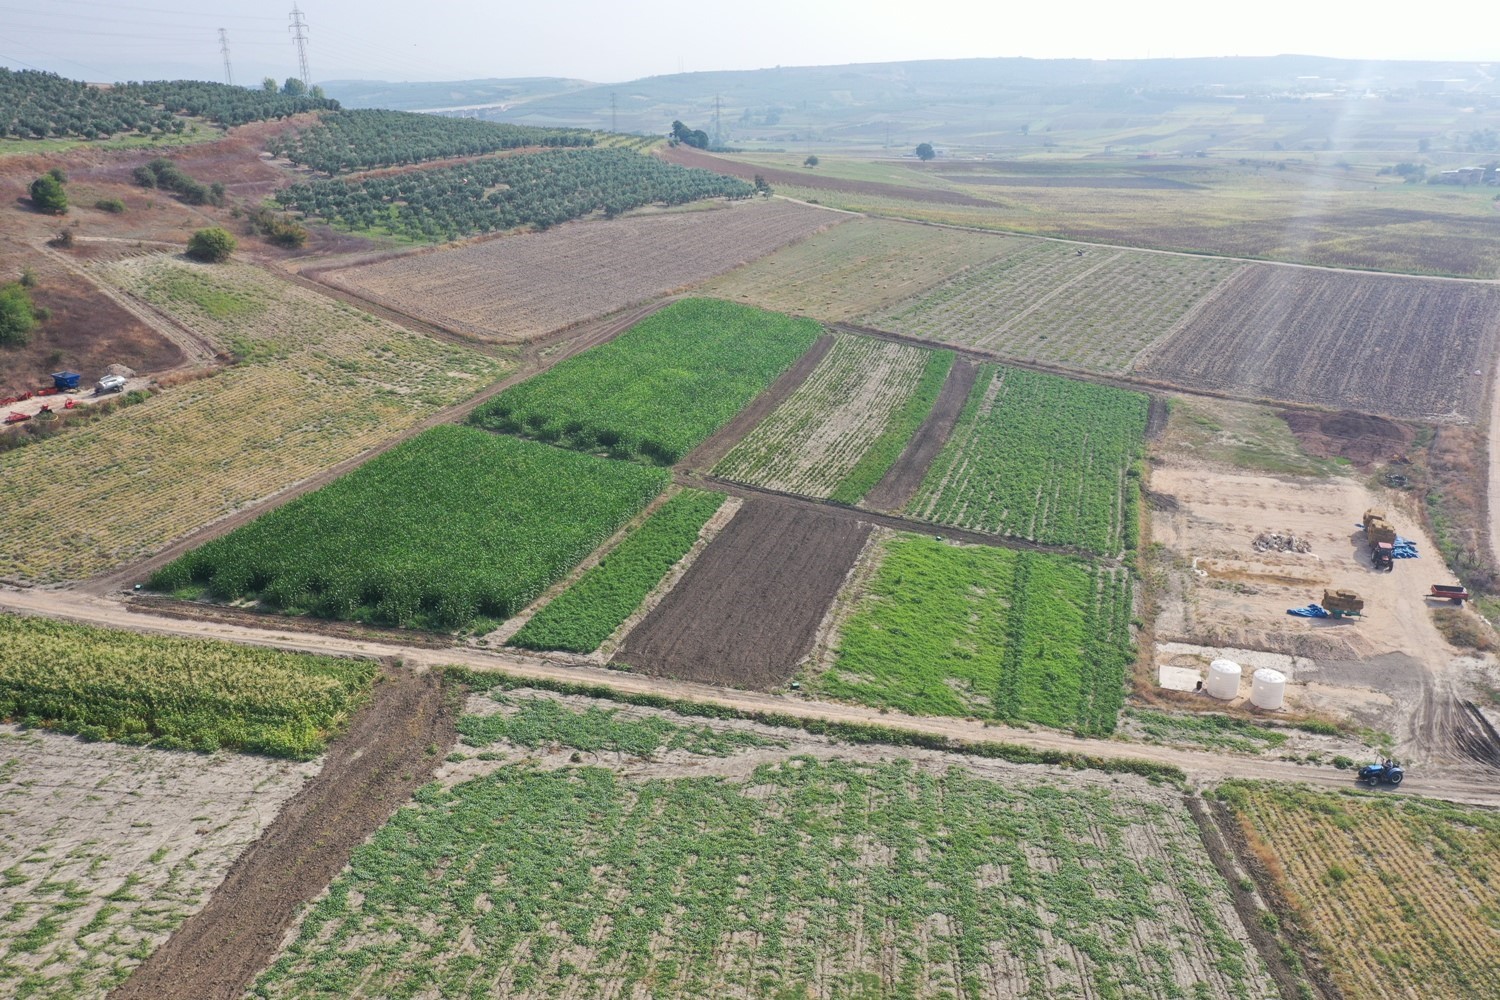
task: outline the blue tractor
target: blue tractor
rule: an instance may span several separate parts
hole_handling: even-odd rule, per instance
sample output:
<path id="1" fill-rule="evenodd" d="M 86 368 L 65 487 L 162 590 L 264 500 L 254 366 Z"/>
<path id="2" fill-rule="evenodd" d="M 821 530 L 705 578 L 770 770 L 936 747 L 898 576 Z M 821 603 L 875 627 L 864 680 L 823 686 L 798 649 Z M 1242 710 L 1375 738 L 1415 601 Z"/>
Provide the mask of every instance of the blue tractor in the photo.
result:
<path id="1" fill-rule="evenodd" d="M 1358 772 L 1358 780 L 1372 787 L 1376 787 L 1382 784 L 1387 784 L 1393 786 L 1399 785 L 1404 779 L 1404 770 L 1400 764 L 1393 760 L 1387 759 L 1380 762 L 1364 766 Z"/>

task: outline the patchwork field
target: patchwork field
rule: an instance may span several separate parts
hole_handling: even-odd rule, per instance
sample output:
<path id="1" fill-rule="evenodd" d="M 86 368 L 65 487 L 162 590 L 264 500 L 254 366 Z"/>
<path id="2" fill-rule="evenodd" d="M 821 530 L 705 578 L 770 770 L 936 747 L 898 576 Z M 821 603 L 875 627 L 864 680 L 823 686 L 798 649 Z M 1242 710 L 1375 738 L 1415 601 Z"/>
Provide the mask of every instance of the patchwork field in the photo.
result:
<path id="1" fill-rule="evenodd" d="M 315 770 L 315 765 L 228 754 L 214 756 L 81 742 L 73 737 L 0 725 L 0 912 L 0 995 L 37 1000 L 96 1000 L 120 982 L 187 916 L 201 907 L 233 862 Z"/>
<path id="2" fill-rule="evenodd" d="M 146 256 L 98 266 L 98 277 L 145 299 L 247 361 L 215 376 L 180 386 L 42 443 L 0 454 L 0 476 L 7 486 L 7 530 L 0 545 L 0 577 L 44 582 L 82 578 L 158 550 L 172 540 L 388 440 L 432 413 L 477 392 L 506 371 L 505 364 L 462 348 L 432 341 L 283 281 L 252 265 L 226 264 L 208 268 L 165 256 Z"/>
<path id="3" fill-rule="evenodd" d="M 1500 855 L 1500 818 L 1493 812 L 1407 797 L 1336 794 L 1256 783 L 1235 783 L 1220 792 L 1237 815 L 1257 857 L 1263 859 L 1343 996 L 1356 1000 L 1382 1000 L 1392 996 L 1475 997 L 1500 995 L 1500 966 L 1496 962 L 1496 914 L 1500 899 L 1494 866 Z"/>
<path id="4" fill-rule="evenodd" d="M 474 411 L 470 423 L 507 434 L 518 434 L 571 448 L 665 465 L 673 464 L 735 415 L 811 347 L 821 331 L 817 323 L 716 300 L 687 299 L 653 314 L 610 342 L 591 349 L 501 393 Z"/>
<path id="5" fill-rule="evenodd" d="M 740 687 L 769 688 L 784 683 L 811 647 L 818 625 L 869 535 L 870 525 L 846 517 L 763 498 L 749 499 L 667 595 L 627 636 L 611 661 L 644 673 Z"/>
<path id="6" fill-rule="evenodd" d="M 1148 400 L 1143 394 L 1028 371 L 987 364 L 981 368 L 956 427 L 906 512 L 939 523 L 1112 554 L 1134 546 L 1139 488 L 1134 467 L 1144 447 Z"/>
<path id="7" fill-rule="evenodd" d="M 464 427 L 442 425 L 378 457 L 349 474 L 173 561 L 152 576 L 151 587 L 172 592 L 199 585 L 218 599 L 254 598 L 292 613 L 444 629 L 466 628 L 477 617 L 502 620 L 512 616 L 624 525 L 667 485 L 666 471 L 625 462 L 615 462 Z"/>
<path id="8" fill-rule="evenodd" d="M 952 352 L 934 352 L 870 338 L 843 336 L 809 377 L 769 417 L 759 423 L 713 470 L 717 476 L 814 497 L 849 496 L 856 501 L 884 474 L 932 406 L 952 364 Z"/>
<path id="9" fill-rule="evenodd" d="M 642 713 L 538 705 L 518 692 L 496 705 L 472 698 L 471 742 L 479 745 L 357 852 L 328 894 L 309 909 L 294 940 L 251 990 L 256 997 L 506 996 L 517 997 L 965 997 L 1182 996 L 1268 1000 L 1276 995 L 1178 794 L 1132 780 L 1107 785 L 949 756 L 893 760 L 812 740 L 779 750 L 782 735 Z"/>
<path id="10" fill-rule="evenodd" d="M 319 273 L 319 279 L 391 308 L 480 339 L 507 342 L 526 340 L 685 288 L 841 222 L 846 216 L 783 201 L 760 201 L 697 210 L 644 214 L 618 219 L 572 223 L 537 233 L 509 236 L 457 248 L 405 256 L 381 262 Z"/>
<path id="11" fill-rule="evenodd" d="M 1095 248 L 1082 252 L 1067 244 L 1029 240 L 1022 248 L 984 266 L 971 269 L 913 300 L 870 314 L 863 322 L 885 330 L 957 345 L 980 347 L 1017 360 L 1038 361 L 1101 372 L 1126 372 L 1139 352 L 1165 335 L 1201 300 L 1243 265 L 1233 261 Z"/>
<path id="12" fill-rule="evenodd" d="M 700 293 L 780 311 L 809 315 L 828 322 L 848 321 L 915 296 L 956 274 L 1028 248 L 1032 242 L 1009 237 L 869 218 L 855 218 L 745 265 L 702 286 Z"/>
<path id="13" fill-rule="evenodd" d="M 1474 422 L 1482 418 L 1486 389 L 1500 340 L 1500 290 L 1479 284 L 1250 265 L 1234 276 L 1170 339 L 1154 348 L 1136 367 L 1140 374 L 1185 386 L 1426 420 Z"/>
<path id="14" fill-rule="evenodd" d="M 1130 633 L 1133 593 L 1127 571 L 1096 567 L 1078 559 L 989 547 L 951 545 L 924 536 L 896 535 L 884 540 L 872 558 L 877 564 L 868 583 L 855 585 L 847 618 L 842 621 L 830 660 L 803 673 L 808 691 L 914 714 L 992 718 L 1013 722 L 1029 722 L 1093 733 L 1111 733 L 1124 698 L 1125 674 L 1135 655 Z"/>

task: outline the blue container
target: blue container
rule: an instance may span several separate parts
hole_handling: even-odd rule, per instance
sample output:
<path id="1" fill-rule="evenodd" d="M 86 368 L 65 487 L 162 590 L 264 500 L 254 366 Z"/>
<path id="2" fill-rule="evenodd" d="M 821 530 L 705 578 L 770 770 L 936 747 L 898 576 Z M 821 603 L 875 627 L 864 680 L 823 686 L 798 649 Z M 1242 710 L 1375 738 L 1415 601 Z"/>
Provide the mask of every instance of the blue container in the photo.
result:
<path id="1" fill-rule="evenodd" d="M 65 371 L 51 374 L 55 388 L 61 390 L 75 389 L 78 387 L 81 377 L 79 373 Z"/>

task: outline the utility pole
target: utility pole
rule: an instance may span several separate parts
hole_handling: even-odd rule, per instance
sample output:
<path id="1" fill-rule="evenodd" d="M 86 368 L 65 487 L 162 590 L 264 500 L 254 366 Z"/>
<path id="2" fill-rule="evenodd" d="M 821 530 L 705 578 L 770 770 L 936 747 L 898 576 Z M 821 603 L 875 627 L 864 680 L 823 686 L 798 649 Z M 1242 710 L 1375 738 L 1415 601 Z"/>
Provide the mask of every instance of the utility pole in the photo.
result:
<path id="1" fill-rule="evenodd" d="M 290 22 L 289 30 L 293 35 L 298 53 L 301 78 L 305 87 L 311 88 L 310 72 L 306 52 L 307 32 L 308 26 L 295 2 L 290 16 Z"/>
<path id="2" fill-rule="evenodd" d="M 611 117 L 611 132 L 617 132 L 617 100 L 615 91 L 611 91 L 610 95 Z"/>
<path id="3" fill-rule="evenodd" d="M 226 79 L 226 83 L 231 86 L 233 85 L 233 80 L 226 29 L 220 27 L 218 30 L 221 52 L 223 59 Z"/>
<path id="4" fill-rule="evenodd" d="M 717 93 L 715 97 L 714 116 L 714 144 L 715 148 L 719 148 L 723 146 L 720 114 L 721 106 L 720 97 Z"/>

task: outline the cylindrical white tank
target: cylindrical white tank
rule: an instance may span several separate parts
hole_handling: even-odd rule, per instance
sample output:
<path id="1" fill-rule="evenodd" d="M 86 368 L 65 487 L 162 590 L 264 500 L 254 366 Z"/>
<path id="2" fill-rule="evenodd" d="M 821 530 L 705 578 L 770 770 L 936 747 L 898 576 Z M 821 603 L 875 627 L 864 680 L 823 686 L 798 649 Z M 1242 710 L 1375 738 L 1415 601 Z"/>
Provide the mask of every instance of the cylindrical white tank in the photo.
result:
<path id="1" fill-rule="evenodd" d="M 1283 709 L 1286 684 L 1286 676 L 1280 672 L 1269 668 L 1262 668 L 1255 671 L 1252 678 L 1251 704 L 1261 709 L 1275 711 Z"/>
<path id="2" fill-rule="evenodd" d="M 1238 695 L 1242 671 L 1240 665 L 1228 659 L 1216 659 L 1210 665 L 1205 689 L 1210 696 L 1224 700 L 1234 699 Z"/>

